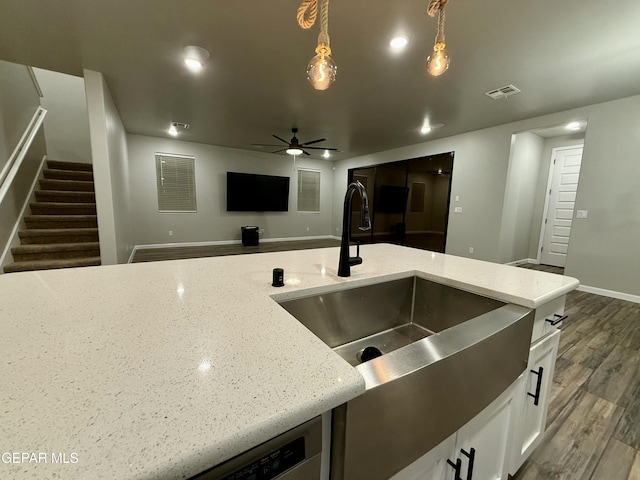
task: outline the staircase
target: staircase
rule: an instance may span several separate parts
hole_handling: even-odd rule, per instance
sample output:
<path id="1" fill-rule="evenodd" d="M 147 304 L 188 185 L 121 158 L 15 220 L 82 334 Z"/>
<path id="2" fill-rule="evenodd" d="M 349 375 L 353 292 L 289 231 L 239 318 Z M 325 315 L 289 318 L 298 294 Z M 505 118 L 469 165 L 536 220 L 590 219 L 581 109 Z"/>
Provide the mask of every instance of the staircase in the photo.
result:
<path id="1" fill-rule="evenodd" d="M 40 189 L 35 191 L 36 202 L 30 204 L 31 214 L 24 217 L 26 229 L 18 231 L 21 245 L 10 249 L 15 262 L 4 267 L 4 273 L 24 271 L 101 265 L 92 165 L 88 164 L 56 161 L 49 160 L 43 172 L 44 178 L 39 181 Z"/>

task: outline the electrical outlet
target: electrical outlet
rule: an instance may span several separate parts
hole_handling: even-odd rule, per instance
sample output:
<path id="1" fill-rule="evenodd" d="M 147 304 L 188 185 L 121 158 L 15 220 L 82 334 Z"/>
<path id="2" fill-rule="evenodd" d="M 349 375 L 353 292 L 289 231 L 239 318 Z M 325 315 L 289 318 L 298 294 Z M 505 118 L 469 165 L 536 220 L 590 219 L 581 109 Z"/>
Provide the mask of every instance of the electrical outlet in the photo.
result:
<path id="1" fill-rule="evenodd" d="M 463 207 L 455 207 L 454 209 L 454 213 L 459 214 L 463 213 Z"/>
<path id="2" fill-rule="evenodd" d="M 474 247 L 469 247 L 469 253 L 473 254 L 474 252 Z"/>
<path id="3" fill-rule="evenodd" d="M 576 218 L 583 219 L 589 218 L 588 217 L 588 210 L 577 210 L 576 214 Z"/>
<path id="4" fill-rule="evenodd" d="M 173 236 L 173 231 L 171 230 L 169 230 L 168 234 L 169 236 Z"/>

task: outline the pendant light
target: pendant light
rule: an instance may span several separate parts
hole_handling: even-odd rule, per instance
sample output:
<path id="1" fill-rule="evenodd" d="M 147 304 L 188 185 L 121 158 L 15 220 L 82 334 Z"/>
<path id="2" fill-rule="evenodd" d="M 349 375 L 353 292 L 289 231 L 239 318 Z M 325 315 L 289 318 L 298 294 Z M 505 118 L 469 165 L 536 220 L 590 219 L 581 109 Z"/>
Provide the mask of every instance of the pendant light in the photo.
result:
<path id="1" fill-rule="evenodd" d="M 329 0 L 321 0 L 321 17 L 320 32 L 318 36 L 318 43 L 315 50 L 316 54 L 310 61 L 307 67 L 307 78 L 313 87 L 317 90 L 326 90 L 334 82 L 336 77 L 337 67 L 331 56 L 330 40 L 328 33 L 328 8 Z M 298 9 L 297 16 L 298 23 L 302 28 L 307 29 L 314 25 L 317 14 L 317 6 L 318 0 L 304 0 Z"/>
<path id="2" fill-rule="evenodd" d="M 438 76 L 445 72 L 448 68 L 450 63 L 450 58 L 445 48 L 445 37 L 444 33 L 445 15 L 445 8 L 448 0 L 431 0 L 428 10 L 428 13 L 431 17 L 438 16 L 437 33 L 432 54 L 427 58 L 426 67 L 428 73 L 433 76 Z"/>

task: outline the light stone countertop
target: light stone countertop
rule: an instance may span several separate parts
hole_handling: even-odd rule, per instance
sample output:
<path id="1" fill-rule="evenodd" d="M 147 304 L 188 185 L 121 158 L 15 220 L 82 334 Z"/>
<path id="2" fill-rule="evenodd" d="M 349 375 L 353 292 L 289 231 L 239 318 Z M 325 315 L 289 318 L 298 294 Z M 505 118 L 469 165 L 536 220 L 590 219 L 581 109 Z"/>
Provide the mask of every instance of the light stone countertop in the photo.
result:
<path id="1" fill-rule="evenodd" d="M 173 479 L 190 477 L 363 393 L 364 381 L 356 371 L 273 301 L 397 278 L 412 274 L 532 309 L 578 287 L 577 279 L 392 245 L 367 245 L 360 247 L 364 264 L 354 267 L 350 278 L 336 277 L 339 248 L 295 251 L 0 275 L 0 456 L 0 478 L 129 479 Z M 285 269 L 285 288 L 271 287 L 271 271 L 277 266 Z M 32 453 L 31 462 L 17 463 L 5 454 Z M 67 464 L 53 464 L 51 454 L 65 454 Z"/>

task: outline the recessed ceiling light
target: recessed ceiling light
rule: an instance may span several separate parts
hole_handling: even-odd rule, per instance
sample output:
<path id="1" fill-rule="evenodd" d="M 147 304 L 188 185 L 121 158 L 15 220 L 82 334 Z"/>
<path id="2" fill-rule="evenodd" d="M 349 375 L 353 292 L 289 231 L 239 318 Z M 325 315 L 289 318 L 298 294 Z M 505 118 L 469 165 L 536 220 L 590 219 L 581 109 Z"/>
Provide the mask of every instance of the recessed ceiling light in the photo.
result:
<path id="1" fill-rule="evenodd" d="M 203 69 L 203 64 L 200 60 L 193 58 L 184 58 L 184 63 L 189 70 L 193 72 L 198 72 Z"/>
<path id="2" fill-rule="evenodd" d="M 202 70 L 204 66 L 204 62 L 210 58 L 210 53 L 206 50 L 200 47 L 196 46 L 188 46 L 184 48 L 183 61 L 185 65 L 190 71 L 194 72 L 198 72 Z"/>
<path id="3" fill-rule="evenodd" d="M 401 50 L 405 48 L 407 46 L 408 42 L 408 38 L 404 36 L 399 36 L 391 39 L 389 43 L 390 47 L 395 50 Z"/>
<path id="4" fill-rule="evenodd" d="M 582 125 L 578 122 L 569 122 L 565 127 L 566 129 L 574 131 L 580 130 L 581 126 Z"/>
<path id="5" fill-rule="evenodd" d="M 426 134 L 435 129 L 441 128 L 445 125 L 443 124 L 426 124 L 421 127 L 420 131 L 422 134 Z"/>
<path id="6" fill-rule="evenodd" d="M 179 130 L 181 129 L 186 130 L 190 128 L 190 124 L 185 123 L 181 122 L 172 122 L 168 130 L 168 133 L 173 136 L 177 136 L 179 134 Z"/>

